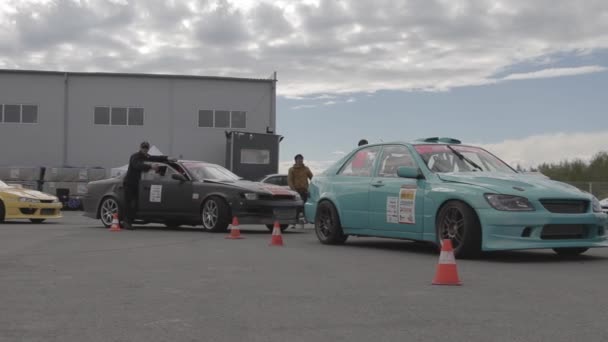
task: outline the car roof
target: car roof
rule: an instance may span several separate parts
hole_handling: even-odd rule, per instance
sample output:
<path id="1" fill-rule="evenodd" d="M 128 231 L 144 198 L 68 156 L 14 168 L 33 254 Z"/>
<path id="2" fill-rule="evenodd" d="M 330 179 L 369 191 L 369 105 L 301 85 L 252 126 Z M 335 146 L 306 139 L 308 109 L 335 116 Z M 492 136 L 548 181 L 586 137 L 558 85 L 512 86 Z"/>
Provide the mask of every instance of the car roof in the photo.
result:
<path id="1" fill-rule="evenodd" d="M 411 141 L 391 141 L 372 144 L 358 147 L 361 148 L 374 146 L 397 145 L 395 144 L 406 145 L 423 145 L 432 144 L 443 145 L 448 144 L 459 145 L 463 143 L 460 140 L 452 138 L 442 137 L 432 137 L 428 138 L 422 138 Z"/>

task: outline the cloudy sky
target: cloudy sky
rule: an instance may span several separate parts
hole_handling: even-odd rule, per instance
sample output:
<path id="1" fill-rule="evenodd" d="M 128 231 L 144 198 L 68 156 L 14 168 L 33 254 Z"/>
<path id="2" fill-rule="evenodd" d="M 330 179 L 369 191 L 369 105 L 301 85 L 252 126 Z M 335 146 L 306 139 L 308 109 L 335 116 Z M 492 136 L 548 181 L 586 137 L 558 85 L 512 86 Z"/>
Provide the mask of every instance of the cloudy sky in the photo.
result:
<path id="1" fill-rule="evenodd" d="M 475 1 L 453 0 L 317 0 L 285 1 L 243 0 L 199 1 L 131 0 L 86 1 L 58 0 L 52 1 L 0 0 L 0 68 L 193 74 L 264 78 L 277 71 L 279 80 L 277 109 L 279 132 L 286 136 L 281 149 L 285 168 L 295 153 L 302 153 L 317 171 L 354 147 L 362 136 L 371 141 L 407 140 L 427 136 L 450 136 L 485 146 L 509 162 L 529 166 L 562 159 L 587 158 L 608 147 L 608 21 L 608 2 L 604 0 L 481 0 Z"/>

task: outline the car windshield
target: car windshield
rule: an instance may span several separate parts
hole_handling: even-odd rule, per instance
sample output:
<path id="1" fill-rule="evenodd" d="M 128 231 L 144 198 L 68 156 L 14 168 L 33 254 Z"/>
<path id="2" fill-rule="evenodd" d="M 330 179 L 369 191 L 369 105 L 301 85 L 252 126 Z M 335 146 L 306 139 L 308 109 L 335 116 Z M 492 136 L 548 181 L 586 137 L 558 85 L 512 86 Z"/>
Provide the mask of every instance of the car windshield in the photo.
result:
<path id="1" fill-rule="evenodd" d="M 184 163 L 183 165 L 194 178 L 199 181 L 207 180 L 224 181 L 234 181 L 242 179 L 230 171 L 220 166 L 216 165 L 211 165 L 203 163 Z"/>
<path id="2" fill-rule="evenodd" d="M 415 148 L 431 171 L 439 173 L 462 172 L 470 172 L 477 171 L 492 172 L 515 173 L 516 171 L 495 156 L 480 148 L 456 145 L 440 145 L 434 144 L 432 145 L 416 145 Z"/>

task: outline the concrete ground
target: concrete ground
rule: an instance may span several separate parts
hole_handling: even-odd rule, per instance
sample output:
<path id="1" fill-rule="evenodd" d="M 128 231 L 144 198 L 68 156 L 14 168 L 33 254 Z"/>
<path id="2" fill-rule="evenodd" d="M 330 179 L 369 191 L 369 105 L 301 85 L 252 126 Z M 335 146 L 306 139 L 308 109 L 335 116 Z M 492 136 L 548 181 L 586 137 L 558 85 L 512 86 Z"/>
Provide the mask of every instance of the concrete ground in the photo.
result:
<path id="1" fill-rule="evenodd" d="M 562 259 L 548 251 L 495 253 L 476 261 L 458 260 L 458 270 L 464 285 L 460 287 L 431 286 L 438 257 L 427 245 L 403 241 L 351 238 L 345 246 L 326 246 L 319 244 L 311 228 L 284 232 L 285 247 L 269 247 L 270 235 L 265 227 L 242 227 L 244 240 L 225 240 L 226 234 L 211 234 L 192 229 L 171 230 L 163 227 L 146 227 L 134 231 L 110 232 L 76 213 L 66 213 L 66 217 L 58 222 L 39 225 L 24 223 L 0 223 L 0 341 L 265 341 L 527 341 L 608 341 L 608 249 L 592 250 L 580 258 Z"/>

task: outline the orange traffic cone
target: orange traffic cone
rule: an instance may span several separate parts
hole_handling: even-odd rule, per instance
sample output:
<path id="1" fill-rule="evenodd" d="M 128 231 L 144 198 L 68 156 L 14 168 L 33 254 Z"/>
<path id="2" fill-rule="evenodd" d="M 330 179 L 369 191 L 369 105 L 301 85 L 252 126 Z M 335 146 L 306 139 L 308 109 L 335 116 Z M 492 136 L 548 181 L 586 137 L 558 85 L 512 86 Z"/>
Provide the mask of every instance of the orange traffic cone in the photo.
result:
<path id="1" fill-rule="evenodd" d="M 443 242 L 438 265 L 436 275 L 432 283 L 434 285 L 462 285 L 461 281 L 459 280 L 455 258 L 453 250 L 452 241 L 449 239 L 444 239 Z"/>
<path id="2" fill-rule="evenodd" d="M 112 231 L 121 231 L 121 228 L 118 219 L 118 214 L 114 213 L 116 214 L 113 214 L 113 219 L 111 227 L 109 230 Z"/>
<path id="3" fill-rule="evenodd" d="M 272 233 L 272 237 L 271 241 L 270 246 L 283 246 L 283 241 L 279 222 L 275 221 Z"/>
<path id="4" fill-rule="evenodd" d="M 239 223 L 237 218 L 236 215 L 233 219 L 230 229 L 230 235 L 225 238 L 228 239 L 242 239 L 245 238 L 240 235 Z"/>

